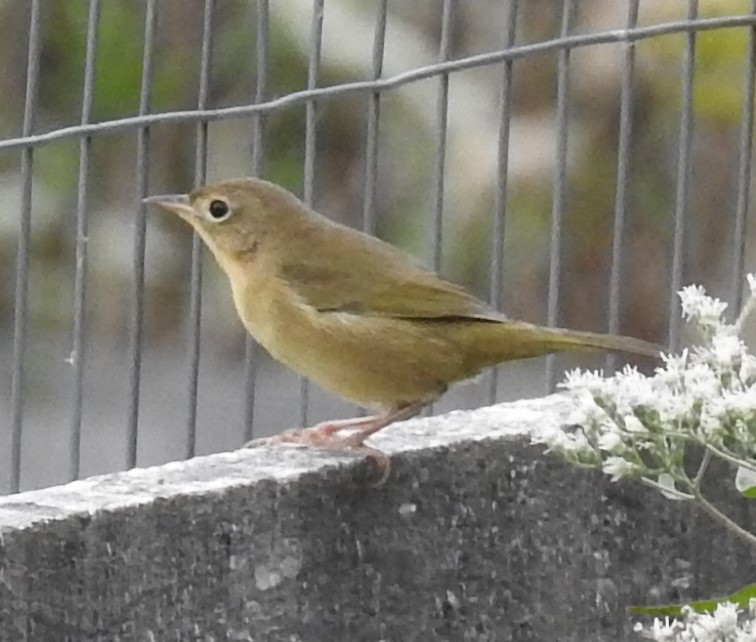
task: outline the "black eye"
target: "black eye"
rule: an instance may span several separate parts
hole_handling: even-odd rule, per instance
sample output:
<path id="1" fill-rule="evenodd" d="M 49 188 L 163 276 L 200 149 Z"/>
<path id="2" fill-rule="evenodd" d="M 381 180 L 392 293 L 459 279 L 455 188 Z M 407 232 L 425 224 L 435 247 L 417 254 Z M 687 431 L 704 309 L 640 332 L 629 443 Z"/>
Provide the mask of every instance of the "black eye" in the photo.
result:
<path id="1" fill-rule="evenodd" d="M 211 217 L 216 220 L 220 220 L 224 218 L 228 214 L 229 210 L 228 204 L 221 200 L 212 200 L 209 206 L 209 212 Z"/>

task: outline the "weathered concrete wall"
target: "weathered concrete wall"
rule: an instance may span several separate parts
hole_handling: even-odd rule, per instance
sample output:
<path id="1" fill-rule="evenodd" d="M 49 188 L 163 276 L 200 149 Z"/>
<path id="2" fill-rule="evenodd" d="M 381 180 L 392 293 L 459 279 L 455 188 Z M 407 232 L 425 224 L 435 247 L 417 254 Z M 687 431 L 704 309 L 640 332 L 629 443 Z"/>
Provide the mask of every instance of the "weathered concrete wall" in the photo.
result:
<path id="1" fill-rule="evenodd" d="M 531 446 L 523 435 L 531 425 L 563 422 L 572 401 L 560 396 L 410 422 L 388 429 L 375 443 L 393 454 L 393 474 L 385 487 L 371 488 L 372 468 L 365 460 L 290 447 L 253 449 L 91 479 L 0 499 L 0 638 L 3 642 L 80 640 L 191 641 L 249 640 L 406 642 L 414 640 L 619 640 L 628 638 L 627 604 L 725 593 L 754 579 L 754 560 L 738 542 L 686 505 L 668 501 L 634 484 L 611 484 L 601 475 L 573 470 Z M 730 510 L 747 523 L 746 506 L 730 504 Z"/>

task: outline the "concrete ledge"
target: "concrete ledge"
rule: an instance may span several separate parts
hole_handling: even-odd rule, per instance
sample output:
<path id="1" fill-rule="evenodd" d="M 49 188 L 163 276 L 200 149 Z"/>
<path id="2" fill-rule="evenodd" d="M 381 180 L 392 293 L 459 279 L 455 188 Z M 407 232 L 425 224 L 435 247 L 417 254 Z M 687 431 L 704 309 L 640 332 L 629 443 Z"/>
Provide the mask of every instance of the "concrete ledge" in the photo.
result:
<path id="1" fill-rule="evenodd" d="M 355 641 L 468 640 L 628 640 L 627 604 L 721 594 L 754 580 L 754 560 L 739 543 L 688 507 L 631 484 L 611 484 L 601 475 L 573 470 L 528 443 L 529 426 L 564 423 L 573 402 L 567 397 L 555 396 L 408 422 L 391 428 L 375 438 L 375 444 L 393 455 L 393 474 L 385 487 L 370 487 L 373 471 L 366 460 L 291 447 L 253 449 L 203 457 L 186 462 L 110 475 L 0 499 L 0 638 L 3 642 L 80 640 L 125 641 Z M 747 506 L 729 503 L 731 513 L 748 524 Z"/>

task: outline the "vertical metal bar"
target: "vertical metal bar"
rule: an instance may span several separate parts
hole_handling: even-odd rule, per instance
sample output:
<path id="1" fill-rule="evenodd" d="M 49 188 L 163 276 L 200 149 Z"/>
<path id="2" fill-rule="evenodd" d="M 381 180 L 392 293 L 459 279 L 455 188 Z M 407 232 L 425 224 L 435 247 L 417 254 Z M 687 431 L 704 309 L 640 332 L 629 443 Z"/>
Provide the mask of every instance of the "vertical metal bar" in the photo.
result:
<path id="1" fill-rule="evenodd" d="M 198 234 L 194 231 L 192 241 L 190 287 L 190 303 L 189 326 L 190 331 L 188 397 L 187 436 L 185 454 L 186 459 L 194 457 L 196 452 L 196 440 L 199 373 L 201 346 L 202 276 L 202 243 Z M 215 0 L 205 0 L 204 8 L 197 109 L 202 110 L 206 108 L 208 91 L 212 44 L 212 19 Z M 208 122 L 199 122 L 196 129 L 195 168 L 194 185 L 198 186 L 206 182 L 207 158 Z"/>
<path id="2" fill-rule="evenodd" d="M 365 193 L 363 212 L 363 230 L 372 235 L 375 231 L 375 207 L 377 184 L 378 156 L 378 142 L 380 118 L 380 92 L 376 91 L 370 95 L 367 125 L 366 146 Z M 379 0 L 377 16 L 374 35 L 372 68 L 374 80 L 381 77 L 384 57 L 388 0 Z"/>
<path id="3" fill-rule="evenodd" d="M 620 316 L 620 294 L 622 278 L 622 254 L 624 234 L 624 224 L 627 207 L 627 193 L 630 171 L 634 91 L 635 43 L 628 41 L 625 45 L 625 52 L 621 85 L 620 112 L 618 140 L 616 189 L 615 194 L 614 223 L 609 295 L 608 332 L 615 334 L 619 334 Z M 628 4 L 627 29 L 634 29 L 637 24 L 639 8 L 639 0 L 631 0 Z M 609 354 L 606 360 L 608 373 L 616 369 L 616 355 Z"/>
<path id="4" fill-rule="evenodd" d="M 366 139 L 365 184 L 362 227 L 363 231 L 369 234 L 374 234 L 376 230 L 376 205 L 380 116 L 380 104 L 381 94 L 379 90 L 371 93 L 369 98 Z M 388 0 L 379 0 L 374 33 L 372 63 L 372 76 L 375 81 L 382 76 L 384 58 L 387 17 Z M 362 407 L 357 410 L 357 416 L 364 416 L 365 412 Z"/>
<path id="5" fill-rule="evenodd" d="M 70 441 L 70 459 L 69 478 L 73 480 L 78 479 L 80 472 L 80 455 L 83 388 L 83 374 L 85 362 L 86 337 L 85 328 L 86 296 L 87 292 L 86 283 L 88 259 L 88 183 L 89 161 L 92 138 L 88 136 L 80 140 L 77 198 L 76 260 L 75 269 L 73 329 L 72 349 L 69 361 L 73 369 L 74 383 Z M 82 100 L 81 125 L 90 122 L 92 109 L 100 12 L 100 0 L 90 0 L 89 7 L 83 93 Z"/>
<path id="6" fill-rule="evenodd" d="M 677 292 L 681 289 L 684 263 L 685 218 L 688 210 L 691 146 L 694 119 L 693 110 L 693 88 L 696 34 L 693 30 L 685 33 L 686 43 L 683 59 L 683 74 L 681 118 L 678 151 L 679 149 L 677 176 L 675 217 L 669 312 L 669 349 L 674 352 L 678 349 L 680 337 L 680 304 Z M 694 20 L 698 14 L 698 0 L 688 0 L 688 20 Z"/>
<path id="7" fill-rule="evenodd" d="M 316 101 L 308 101 L 306 107 L 305 161 L 304 166 L 304 203 L 312 208 L 314 200 L 314 179 L 317 141 L 316 136 Z M 317 85 L 320 66 L 322 44 L 322 32 L 325 0 L 314 0 L 311 28 L 309 63 L 308 68 L 307 89 L 314 89 Z M 308 426 L 309 402 L 309 382 L 305 376 L 300 378 L 300 425 Z"/>
<path id="8" fill-rule="evenodd" d="M 503 72 L 500 102 L 501 106 L 499 135 L 498 136 L 497 187 L 494 208 L 492 251 L 490 282 L 490 297 L 492 306 L 499 310 L 503 308 L 503 263 L 508 182 L 509 148 L 511 117 L 511 89 L 513 73 L 513 60 L 508 60 L 503 63 Z M 518 0 L 509 0 L 505 25 L 503 48 L 508 49 L 515 44 L 518 7 Z M 497 398 L 498 382 L 498 368 L 492 368 L 489 382 L 489 403 L 495 403 Z"/>
<path id="9" fill-rule="evenodd" d="M 442 73 L 439 77 L 439 83 L 436 104 L 436 110 L 438 133 L 436 149 L 436 162 L 434 172 L 434 199 L 431 259 L 433 267 L 437 273 L 441 270 L 443 256 L 443 235 L 446 157 L 448 126 L 449 73 Z M 444 0 L 443 4 L 439 48 L 437 60 L 443 62 L 448 60 L 451 47 L 451 28 L 453 17 L 454 0 Z M 424 408 L 424 414 L 430 415 L 434 413 L 434 408 L 432 404 Z"/>
<path id="10" fill-rule="evenodd" d="M 434 182 L 434 208 L 432 262 L 434 269 L 440 272 L 442 261 L 445 182 L 446 152 L 448 128 L 449 73 L 444 73 L 439 76 L 436 110 L 438 127 L 438 135 L 436 149 L 436 160 Z M 438 62 L 448 61 L 451 47 L 451 29 L 453 17 L 454 0 L 443 0 L 442 18 Z"/>
<path id="11" fill-rule="evenodd" d="M 747 220 L 750 203 L 753 134 L 754 124 L 754 97 L 756 74 L 756 27 L 750 27 L 748 34 L 748 57 L 744 88 L 743 114 L 740 133 L 739 154 L 738 190 L 735 217 L 732 283 L 731 287 L 734 315 L 738 314 L 742 306 L 742 300 L 746 239 Z M 751 1 L 751 13 L 756 15 L 756 0 Z"/>
<path id="12" fill-rule="evenodd" d="M 133 265 L 134 279 L 133 303 L 131 322 L 130 348 L 131 362 L 129 386 L 130 397 L 127 430 L 127 468 L 136 467 L 142 352 L 143 336 L 144 290 L 146 233 L 145 206 L 143 201 L 148 191 L 148 160 L 150 132 L 148 127 L 139 128 L 137 140 L 137 175 L 136 179 L 137 215 L 135 220 Z M 157 15 L 157 0 L 148 0 L 146 5 L 143 56 L 139 108 L 139 115 L 149 114 L 153 71 L 153 54 Z"/>
<path id="13" fill-rule="evenodd" d="M 566 175 L 568 132 L 569 74 L 570 49 L 563 49 L 559 52 L 557 91 L 557 142 L 556 159 L 557 165 L 552 195 L 552 217 L 550 251 L 550 262 L 547 311 L 547 326 L 556 326 L 558 321 L 561 262 L 562 225 L 564 214 L 566 188 Z M 564 0 L 560 37 L 565 38 L 569 35 L 574 11 L 574 0 Z M 554 390 L 556 376 L 556 363 L 554 355 L 548 355 L 546 363 L 546 384 L 548 393 Z"/>
<path id="14" fill-rule="evenodd" d="M 267 92 L 269 24 L 269 0 L 257 0 L 256 7 L 256 64 L 257 70 L 255 103 L 264 102 Z M 254 438 L 254 418 L 256 393 L 257 363 L 258 344 L 247 333 L 245 343 L 245 380 L 244 437 L 246 443 Z M 264 155 L 265 115 L 257 114 L 253 119 L 252 150 L 252 172 L 254 176 L 261 176 L 264 172 Z"/>
<path id="15" fill-rule="evenodd" d="M 20 490 L 20 480 L 23 410 L 23 388 L 28 299 L 28 281 L 31 223 L 33 152 L 33 147 L 24 147 L 21 152 L 21 176 L 22 188 L 20 206 L 20 226 L 17 251 L 14 319 L 14 331 L 11 406 L 11 466 L 10 489 L 13 494 Z M 33 130 L 36 117 L 40 52 L 41 0 L 33 0 L 31 4 L 26 84 L 22 136 L 30 136 Z"/>

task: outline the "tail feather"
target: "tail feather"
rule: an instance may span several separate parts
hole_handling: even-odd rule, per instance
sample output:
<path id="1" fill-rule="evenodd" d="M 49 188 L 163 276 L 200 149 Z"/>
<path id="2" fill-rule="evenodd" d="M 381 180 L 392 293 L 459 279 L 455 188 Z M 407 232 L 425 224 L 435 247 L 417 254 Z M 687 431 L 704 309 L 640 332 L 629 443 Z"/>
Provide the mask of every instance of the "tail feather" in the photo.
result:
<path id="1" fill-rule="evenodd" d="M 490 333 L 491 340 L 486 342 L 484 348 L 491 364 L 512 360 L 530 358 L 563 351 L 596 349 L 644 356 L 658 359 L 664 347 L 640 339 L 623 336 L 544 327 L 517 321 L 504 321 L 499 325 L 500 331 L 496 333 Z"/>

